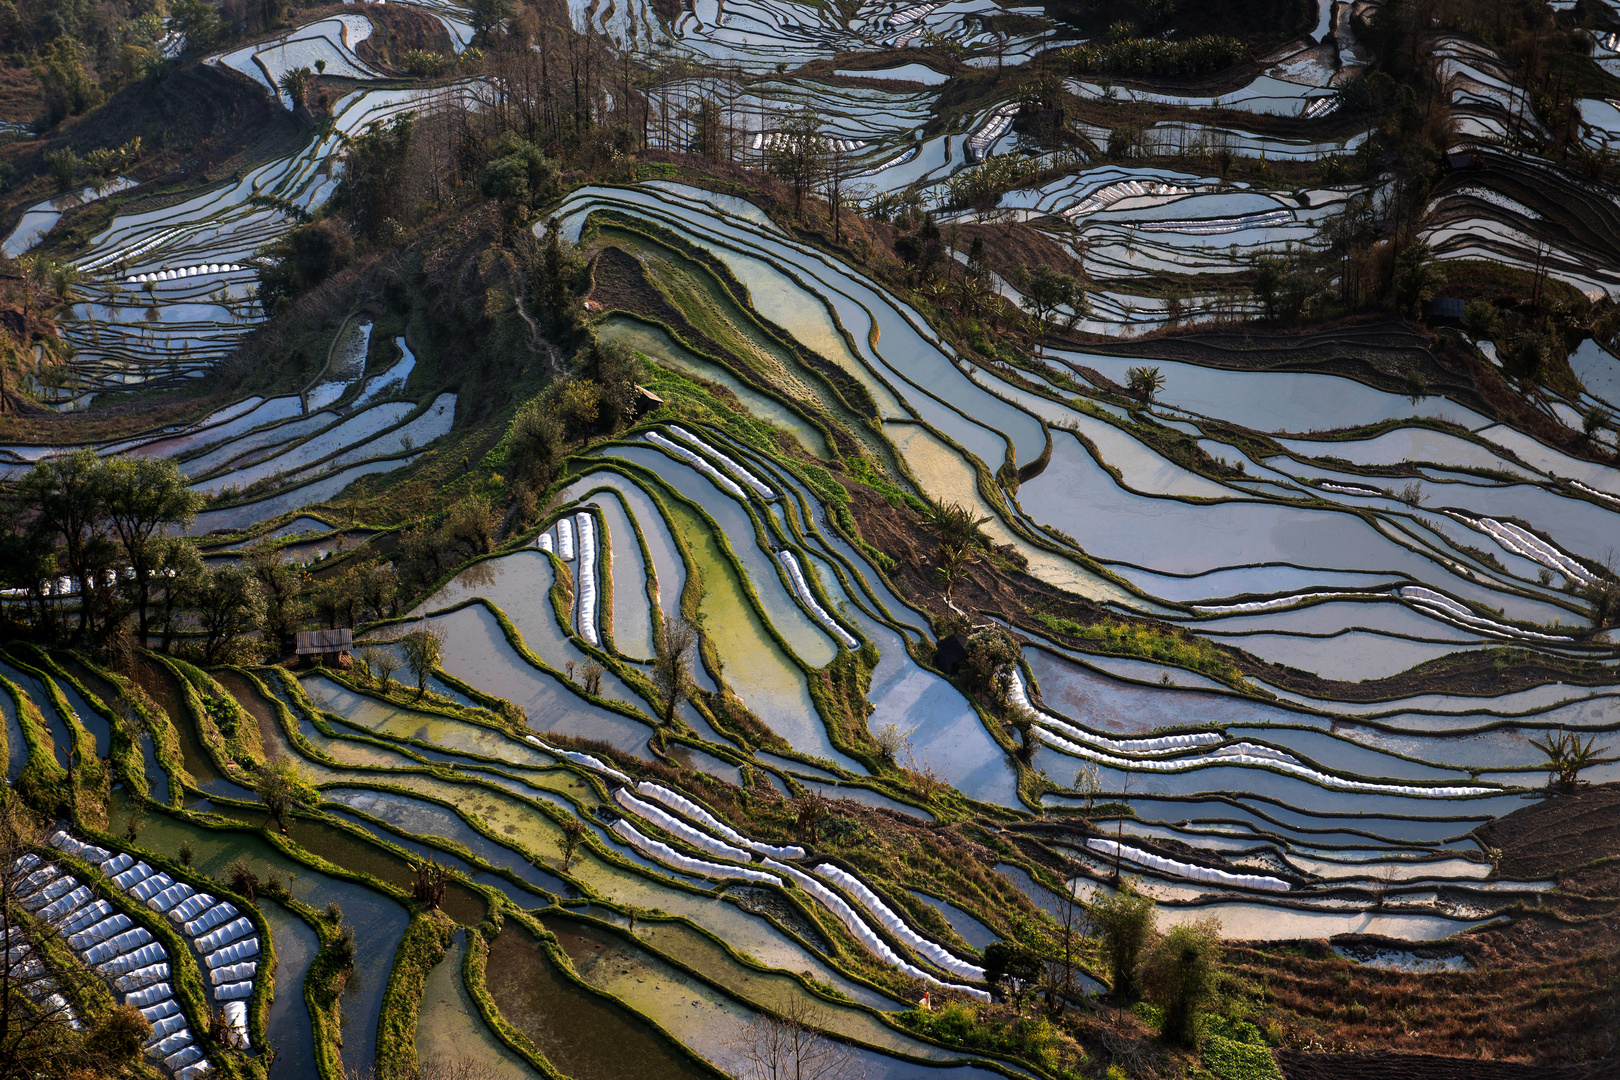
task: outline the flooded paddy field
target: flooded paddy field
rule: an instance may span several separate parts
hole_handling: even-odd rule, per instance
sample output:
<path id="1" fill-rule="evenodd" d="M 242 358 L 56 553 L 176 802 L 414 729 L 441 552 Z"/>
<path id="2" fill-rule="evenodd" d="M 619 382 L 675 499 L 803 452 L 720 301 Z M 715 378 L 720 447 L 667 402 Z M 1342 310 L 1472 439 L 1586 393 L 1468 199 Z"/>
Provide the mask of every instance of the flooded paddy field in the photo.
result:
<path id="1" fill-rule="evenodd" d="M 8 787 L 60 823 L 62 863 L 89 891 L 54 916 L 156 917 L 178 1004 L 156 1006 L 152 1060 L 176 1080 L 225 1075 L 476 1077 L 749 1077 L 785 1030 L 837 1063 L 822 1079 L 1112 1076 L 1167 1031 L 1102 945 L 1106 912 L 1141 902 L 1145 942 L 1204 924 L 1263 995 L 1210 1015 L 1202 1069 L 1240 1080 L 1218 1047 L 1243 1046 L 1281 1077 L 1297 1047 L 1417 1046 L 1416 1004 L 1368 1035 L 1371 987 L 1521 968 L 1527 926 L 1609 925 L 1603 864 L 1620 732 L 1616 322 L 1619 228 L 1604 141 L 1620 122 L 1590 67 L 1615 77 L 1615 43 L 1594 31 L 1557 131 L 1496 46 L 1437 23 L 1420 45 L 1445 122 L 1425 131 L 1421 184 L 1390 140 L 1419 137 L 1371 77 L 1372 8 L 1300 1 L 1227 59 L 1168 76 L 1162 65 L 1218 45 L 1200 13 L 1145 10 L 1110 28 L 1082 6 L 570 3 L 565 38 L 623 78 L 524 117 L 536 132 L 573 108 L 605 139 L 600 157 L 506 129 L 533 52 L 551 91 L 554 40 L 446 0 L 282 22 L 172 59 L 209 70 L 298 131 L 198 182 L 118 179 L 19 205 L 9 237 L 60 335 L 0 389 L 0 482 L 39 501 L 8 526 L 0 682 Z M 82 537 L 38 477 L 143 462 L 171 477 L 176 511 L 142 536 L 110 481 L 89 498 L 108 520 Z M 333 229 L 342 233 L 326 285 L 283 278 Z M 388 181 L 409 190 L 375 221 L 355 185 Z M 247 1047 L 190 1036 L 229 1023 Z"/>

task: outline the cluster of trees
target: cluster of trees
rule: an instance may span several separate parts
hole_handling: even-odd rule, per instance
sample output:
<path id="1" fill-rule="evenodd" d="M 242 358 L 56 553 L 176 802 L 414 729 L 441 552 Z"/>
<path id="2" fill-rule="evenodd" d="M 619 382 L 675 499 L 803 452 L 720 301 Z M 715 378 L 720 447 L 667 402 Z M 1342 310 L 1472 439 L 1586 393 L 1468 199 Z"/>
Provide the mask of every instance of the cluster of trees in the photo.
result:
<path id="1" fill-rule="evenodd" d="M 1 545 L 0 572 L 24 602 L 24 609 L 37 628 L 53 633 L 63 593 L 76 596 L 77 622 L 73 637 L 82 640 L 119 624 L 130 607 L 137 613 L 139 632 L 144 636 L 150 630 L 155 596 L 186 560 L 175 552 L 187 542 L 170 537 L 190 524 L 204 499 L 188 489 L 173 462 L 133 457 L 101 458 L 88 449 L 40 462 L 21 477 L 10 494 Z"/>
<path id="2" fill-rule="evenodd" d="M 295 7 L 287 0 L 177 0 L 161 5 L 139 0 L 69 0 L 57 4 L 40 0 L 22 0 L 0 6 L 0 41 L 30 59 L 45 100 L 44 124 L 54 126 L 66 117 L 87 112 L 127 85 L 143 79 L 161 79 L 172 64 L 164 55 L 170 32 L 183 36 L 185 53 L 197 55 L 241 37 L 255 35 L 286 24 Z"/>
<path id="3" fill-rule="evenodd" d="M 1200 1013 L 1213 1003 L 1220 988 L 1221 923 L 1213 918 L 1176 925 L 1163 935 L 1157 931 L 1155 901 L 1137 891 L 1127 879 L 1113 892 L 1096 891 L 1088 907 L 1067 893 L 1054 894 L 1052 925 L 1038 932 L 1027 927 L 1021 938 L 995 943 L 984 951 L 987 978 L 998 997 L 1020 998 L 1041 994 L 1053 1015 L 1062 1013 L 1066 1001 L 1080 998 L 1078 978 L 1080 956 L 1090 952 L 1089 938 L 1108 972 L 1111 996 L 1121 1005 L 1143 998 L 1161 1010 L 1161 1036 L 1173 1045 L 1196 1047 L 1201 1033 Z"/>
<path id="4" fill-rule="evenodd" d="M 1514 72 L 1514 82 L 1521 90 L 1506 120 L 1510 142 L 1536 152 L 1596 165 L 1598 179 L 1613 158 L 1594 154 L 1581 144 L 1579 103 L 1583 97 L 1598 94 L 1608 78 L 1592 61 L 1590 31 L 1602 36 L 1611 30 L 1606 12 L 1598 5 L 1583 5 L 1570 15 L 1545 4 L 1520 3 L 1515 0 L 1397 0 L 1379 6 L 1358 33 L 1377 55 L 1379 67 L 1424 98 L 1435 92 L 1428 43 L 1435 31 L 1456 29 L 1479 39 L 1494 50 Z"/>
<path id="5" fill-rule="evenodd" d="M 207 567 L 192 540 L 180 534 L 194 519 L 203 497 L 188 489 L 173 462 L 133 457 L 100 458 L 90 450 L 36 463 L 5 495 L 0 527 L 0 587 L 8 590 L 2 617 L 37 640 L 96 644 L 123 633 L 133 633 L 142 644 L 160 641 L 165 649 L 173 648 L 177 633 L 207 661 L 218 660 L 263 622 L 267 592 L 247 560 Z"/>
<path id="6" fill-rule="evenodd" d="M 1178 925 L 1162 934 L 1155 930 L 1155 904 L 1125 881 L 1115 894 L 1096 893 L 1088 906 L 1067 890 L 1050 894 L 1046 906 L 1050 919 L 1015 919 L 1009 937 L 984 949 L 984 966 L 995 1003 L 984 1007 L 953 999 L 930 1011 L 914 1010 L 901 1015 L 901 1022 L 951 1044 L 1016 1056 L 1039 1063 L 1050 1073 L 1061 1076 L 1090 1075 L 1083 1051 L 1070 1036 L 1087 1022 L 1068 1006 L 1086 1001 L 1088 993 L 1080 979 L 1084 961 L 1100 959 L 1110 978 L 1109 998 L 1118 1009 L 1143 1000 L 1158 1008 L 1161 1039 L 1176 1047 L 1197 1048 L 1206 1017 L 1217 1002 L 1221 984 L 1219 923 L 1213 919 Z"/>
<path id="7" fill-rule="evenodd" d="M 1239 39 L 1224 35 L 1205 35 L 1179 40 L 1139 36 L 1136 26 L 1123 22 L 1112 28 L 1106 40 L 1069 47 L 1060 51 L 1060 59 L 1076 74 L 1100 72 L 1129 75 L 1200 75 L 1223 70 L 1247 58 L 1247 49 Z"/>
<path id="8" fill-rule="evenodd" d="M 993 280 L 983 235 L 975 236 L 966 246 L 965 261 L 952 257 L 962 247 L 960 230 L 954 224 L 943 232 L 930 215 L 921 215 L 914 232 L 896 235 L 893 248 L 906 272 L 906 283 L 915 286 L 948 317 L 954 307 L 955 331 L 988 356 L 999 356 L 998 348 L 988 340 L 983 323 L 986 319 L 998 330 L 1007 318 L 1037 341 L 1047 327 L 1060 323 L 1067 329 L 1091 313 L 1088 281 L 1082 276 L 1050 265 L 1018 266 L 1009 275 L 1021 294 L 1020 304 L 1028 319 L 1018 317 L 1017 310 L 1004 302 Z"/>
<path id="9" fill-rule="evenodd" d="M 549 485 L 570 446 L 580 438 L 600 434 L 611 435 L 634 420 L 642 363 L 634 352 L 621 344 L 596 340 L 575 355 L 570 374 L 553 382 L 543 393 L 525 403 L 516 413 L 507 435 L 510 458 L 520 479 L 538 491 Z"/>

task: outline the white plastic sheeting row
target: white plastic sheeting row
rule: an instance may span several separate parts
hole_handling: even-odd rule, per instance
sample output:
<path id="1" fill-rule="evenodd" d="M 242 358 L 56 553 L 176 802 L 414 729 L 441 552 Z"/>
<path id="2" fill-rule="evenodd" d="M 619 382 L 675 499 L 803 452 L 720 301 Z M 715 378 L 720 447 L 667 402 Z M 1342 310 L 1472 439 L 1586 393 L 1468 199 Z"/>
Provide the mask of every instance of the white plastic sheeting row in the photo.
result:
<path id="1" fill-rule="evenodd" d="M 1220 615 L 1268 611 L 1291 607 L 1295 605 L 1364 594 L 1339 591 L 1318 591 L 1277 597 L 1269 600 L 1225 605 L 1194 605 L 1192 610 L 1201 615 Z M 1375 492 L 1363 492 L 1357 491 L 1352 494 L 1378 494 Z M 1322 485 L 1331 489 L 1333 485 Z"/>
<path id="2" fill-rule="evenodd" d="M 1088 848 L 1110 857 L 1118 856 L 1140 865 L 1174 876 L 1206 883 L 1274 892 L 1290 892 L 1293 886 L 1287 881 L 1272 876 L 1235 874 L 1225 871 L 1165 858 L 1144 850 L 1108 839 L 1092 838 L 1087 841 Z"/>
<path id="3" fill-rule="evenodd" d="M 644 855 L 661 864 L 680 871 L 711 879 L 722 880 L 736 878 L 779 884 L 779 879 L 770 874 L 736 865 L 715 863 L 683 855 L 668 845 L 645 836 L 625 819 L 619 819 L 611 829 Z"/>
<path id="4" fill-rule="evenodd" d="M 628 784 L 632 782 L 630 777 L 591 755 L 553 747 L 534 736 L 528 735 L 525 740 L 549 753 L 592 770 L 612 777 Z"/>
<path id="5" fill-rule="evenodd" d="M 775 498 L 774 490 L 748 469 L 698 436 L 677 425 L 673 425 L 669 428 L 678 438 L 693 445 L 719 461 L 725 470 L 752 490 L 762 498 L 767 500 Z"/>
<path id="6" fill-rule="evenodd" d="M 598 625 L 598 605 L 599 599 L 596 570 L 597 559 L 596 522 L 592 513 L 582 511 L 575 516 L 579 535 L 578 590 L 578 626 L 581 634 L 592 646 L 600 646 L 600 637 Z"/>
<path id="7" fill-rule="evenodd" d="M 1386 795 L 1428 798 L 1455 798 L 1503 793 L 1501 788 L 1462 786 L 1444 786 L 1428 787 L 1354 780 L 1324 773 L 1298 762 L 1271 748 L 1242 743 L 1212 753 L 1165 759 L 1125 759 L 1075 744 L 1050 732 L 1045 732 L 1042 737 L 1056 749 L 1121 770 L 1172 771 L 1219 765 L 1262 766 L 1285 772 L 1324 787 Z"/>
<path id="8" fill-rule="evenodd" d="M 565 561 L 571 561 L 575 558 L 574 537 L 571 520 L 563 518 L 556 523 L 557 545 L 557 554 Z"/>
<path id="9" fill-rule="evenodd" d="M 1510 552 L 1521 555 L 1561 573 L 1567 578 L 1584 584 L 1595 581 L 1596 577 L 1577 561 L 1550 544 L 1515 524 L 1482 517 L 1471 523 L 1488 534 Z"/>
<path id="10" fill-rule="evenodd" d="M 1014 708 L 1031 713 L 1045 726 L 1052 727 L 1083 742 L 1118 753 L 1150 754 L 1180 751 L 1220 743 L 1225 737 L 1219 733 L 1205 732 L 1122 740 L 1087 732 L 1051 714 L 1034 709 L 1028 697 L 1021 672 L 1014 666 L 1009 680 L 1008 697 Z"/>
<path id="11" fill-rule="evenodd" d="M 150 281 L 161 281 L 176 280 L 195 276 L 237 272 L 245 268 L 235 264 L 202 264 L 133 275 L 125 280 L 131 284 L 140 284 Z"/>
<path id="12" fill-rule="evenodd" d="M 699 823 L 717 835 L 736 845 L 778 859 L 798 860 L 805 856 L 804 848 L 794 845 L 774 845 L 746 837 L 719 820 L 706 809 L 684 796 L 661 785 L 642 781 L 635 789 L 642 797 L 660 802 Z"/>
<path id="13" fill-rule="evenodd" d="M 1569 636 L 1550 635 L 1515 628 L 1478 615 L 1459 602 L 1436 591 L 1420 586 L 1402 586 L 1397 594 L 1422 609 L 1428 610 L 1447 619 L 1500 636 L 1530 638 L 1549 641 L 1571 641 Z"/>
<path id="14" fill-rule="evenodd" d="M 646 439 L 691 463 L 693 467 L 704 473 L 718 485 L 739 499 L 746 499 L 745 493 L 736 482 L 716 468 L 706 459 L 694 451 L 680 445 L 655 431 L 646 432 Z"/>
<path id="15" fill-rule="evenodd" d="M 769 869 L 784 874 L 813 896 L 829 911 L 869 950 L 881 959 L 906 975 L 936 985 L 965 993 L 983 1001 L 991 1000 L 989 994 L 976 988 L 944 982 L 900 957 L 860 916 L 844 899 L 817 879 L 795 868 L 768 858 L 763 864 Z"/>
<path id="16" fill-rule="evenodd" d="M 630 812 L 676 836 L 695 847 L 717 857 L 743 863 L 751 862 L 751 853 L 745 849 L 722 841 L 683 821 L 659 807 L 639 799 L 627 788 L 619 788 L 614 795 L 616 801 Z"/>
<path id="17" fill-rule="evenodd" d="M 861 880 L 834 864 L 824 863 L 814 868 L 816 873 L 849 892 L 864 909 L 900 941 L 944 970 L 960 977 L 981 982 L 985 977 L 984 969 L 960 959 L 937 943 L 922 936 L 912 929 Z"/>
<path id="18" fill-rule="evenodd" d="M 62 1018 L 73 1030 L 80 1030 L 83 1026 L 72 1006 L 58 991 L 58 984 L 51 972 L 34 952 L 33 947 L 20 933 L 16 935 L 8 923 L 0 918 L 0 945 L 4 945 L 4 960 L 11 987 L 24 993 L 48 1014 Z M 58 872 L 53 865 L 31 874 L 19 889 L 19 904 L 25 909 L 39 910 L 45 903 L 37 892 L 61 879 L 51 877 Z M 14 863 L 14 870 L 25 871 L 40 864 L 40 859 L 28 853 Z"/>
<path id="19" fill-rule="evenodd" d="M 776 553 L 786 569 L 793 584 L 795 593 L 803 606 L 810 612 L 812 616 L 849 649 L 857 649 L 861 643 L 833 619 L 819 603 L 810 589 L 795 554 L 785 548 Z"/>

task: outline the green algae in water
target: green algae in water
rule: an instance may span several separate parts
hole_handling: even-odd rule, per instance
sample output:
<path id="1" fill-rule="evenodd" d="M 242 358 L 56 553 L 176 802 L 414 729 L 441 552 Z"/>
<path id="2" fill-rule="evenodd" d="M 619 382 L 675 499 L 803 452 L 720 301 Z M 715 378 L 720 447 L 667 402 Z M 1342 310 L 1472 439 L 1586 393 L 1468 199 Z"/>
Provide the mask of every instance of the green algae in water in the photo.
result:
<path id="1" fill-rule="evenodd" d="M 670 1080 L 711 1075 L 685 1057 L 653 1028 L 607 1001 L 564 979 L 554 968 L 537 940 L 511 925 L 492 942 L 486 970 L 486 985 L 503 1017 L 532 1041 L 553 1065 L 574 1080 Z"/>
<path id="2" fill-rule="evenodd" d="M 290 823 L 287 835 L 292 841 L 312 854 L 351 871 L 367 873 L 410 892 L 415 876 L 410 864 L 403 859 L 336 826 L 304 818 L 295 818 Z M 487 905 L 482 896 L 459 882 L 449 881 L 441 906 L 445 913 L 463 925 L 475 925 L 487 915 Z M 210 807 L 213 813 L 263 828 L 275 828 L 274 819 L 259 809 L 221 805 L 216 802 Z"/>
<path id="3" fill-rule="evenodd" d="M 501 1042 L 485 1022 L 463 979 L 463 966 L 467 950 L 466 931 L 459 932 L 443 959 L 431 970 L 424 984 L 416 1030 L 418 1058 L 425 1067 L 440 1063 L 464 1063 L 485 1080 L 525 1080 L 539 1075 L 523 1058 Z"/>
<path id="4" fill-rule="evenodd" d="M 803 671 L 789 661 L 776 641 L 768 634 L 757 612 L 745 595 L 735 569 L 723 555 L 706 524 L 680 501 L 666 500 L 671 520 L 687 543 L 703 588 L 699 609 L 703 629 L 722 659 L 726 681 L 749 708 L 800 751 L 834 759 L 857 773 L 866 770 L 834 749 L 812 700 Z"/>
<path id="5" fill-rule="evenodd" d="M 682 923 L 646 922 L 638 923 L 635 935 L 653 951 L 677 962 L 724 987 L 730 993 L 755 1007 L 780 1011 L 793 1001 L 806 1004 L 823 1015 L 824 1030 L 874 1047 L 939 1060 L 951 1060 L 961 1056 L 956 1052 L 914 1040 L 886 1025 L 865 1010 L 828 1002 L 811 994 L 800 982 L 778 971 L 763 972 L 743 964 L 710 939 Z M 546 916 L 541 919 L 564 942 L 563 930 L 581 925 L 560 917 Z M 603 942 L 614 940 L 606 933 L 592 930 L 590 935 Z"/>
<path id="6" fill-rule="evenodd" d="M 270 761 L 284 756 L 279 736 L 280 726 L 273 707 L 251 681 L 240 674 L 232 671 L 216 671 L 211 673 L 216 680 L 257 723 L 261 745 Z"/>
<path id="7" fill-rule="evenodd" d="M 55 708 L 43 685 L 34 676 L 0 662 L 0 675 L 15 683 L 33 703 L 44 721 L 43 726 L 52 743 L 57 763 L 65 769 L 73 743 L 65 723 Z"/>
<path id="8" fill-rule="evenodd" d="M 302 688 L 323 709 L 334 713 L 351 723 L 389 739 L 412 739 L 431 744 L 444 750 L 475 754 L 524 766 L 543 768 L 555 763 L 553 756 L 500 732 L 474 723 L 410 709 L 355 691 L 324 676 L 311 675 L 300 680 Z"/>

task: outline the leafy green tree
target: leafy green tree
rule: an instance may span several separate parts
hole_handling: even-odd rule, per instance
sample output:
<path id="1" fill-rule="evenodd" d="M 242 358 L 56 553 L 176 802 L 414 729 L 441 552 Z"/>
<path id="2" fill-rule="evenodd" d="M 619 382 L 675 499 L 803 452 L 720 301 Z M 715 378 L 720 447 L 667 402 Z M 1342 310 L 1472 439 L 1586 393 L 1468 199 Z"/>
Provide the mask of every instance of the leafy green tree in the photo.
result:
<path id="1" fill-rule="evenodd" d="M 81 638 L 92 628 L 91 619 L 102 584 L 102 572 L 110 567 L 116 549 L 106 534 L 106 520 L 102 511 L 100 462 L 94 452 L 84 448 L 72 454 L 39 462 L 18 482 L 18 502 L 37 516 L 35 525 L 61 541 L 61 564 L 77 585 L 80 597 L 78 633 Z"/>
<path id="2" fill-rule="evenodd" d="M 48 535 L 42 530 L 30 527 L 19 504 L 0 499 L 0 587 L 15 590 L 21 597 L 26 618 L 42 639 L 49 640 L 57 636 L 56 608 L 49 598 L 48 587 L 60 574 L 57 552 Z"/>
<path id="3" fill-rule="evenodd" d="M 53 187 L 59 192 L 66 192 L 74 185 L 81 163 L 78 156 L 71 147 L 62 147 L 44 154 L 44 161 L 52 180 Z"/>
<path id="4" fill-rule="evenodd" d="M 374 241 L 382 237 L 384 222 L 402 222 L 407 215 L 404 200 L 406 172 L 404 166 L 414 138 L 414 113 L 404 113 L 385 123 L 375 120 L 359 135 L 349 139 L 343 158 L 343 176 L 331 199 L 333 210 L 345 215 L 357 233 L 363 238 Z"/>
<path id="5" fill-rule="evenodd" d="M 206 52 L 222 33 L 223 26 L 213 4 L 205 0 L 173 0 L 170 6 L 169 29 L 184 36 L 184 52 L 188 55 L 196 55 Z"/>
<path id="6" fill-rule="evenodd" d="M 518 409 L 509 428 L 508 439 L 515 462 L 539 487 L 548 486 L 561 458 L 566 442 L 566 429 L 550 394 L 543 394 L 531 399 Z"/>
<path id="7" fill-rule="evenodd" d="M 516 12 L 516 5 L 510 0 L 469 0 L 467 6 L 470 11 L 470 21 L 477 36 L 481 39 L 486 40 L 505 27 L 507 20 L 511 19 Z"/>
<path id="8" fill-rule="evenodd" d="M 1435 258 L 1432 249 L 1425 243 L 1414 243 L 1402 251 L 1397 259 L 1393 284 L 1394 298 L 1397 309 L 1403 314 L 1411 316 L 1419 315 L 1424 305 L 1433 299 L 1437 290 L 1447 281 L 1444 269 Z"/>
<path id="9" fill-rule="evenodd" d="M 1464 311 L 1464 330 L 1476 341 L 1488 341 L 1497 342 L 1501 336 L 1503 329 L 1501 314 L 1497 307 L 1489 301 L 1481 299 L 1473 299 L 1466 303 Z"/>
<path id="10" fill-rule="evenodd" d="M 1583 742 L 1577 733 L 1560 730 L 1555 737 L 1550 734 L 1540 741 L 1531 738 L 1530 744 L 1548 755 L 1549 785 L 1572 791 L 1580 782 L 1579 773 L 1594 765 L 1614 762 L 1616 758 L 1602 756 L 1609 747 L 1595 748 L 1595 736 L 1589 737 Z"/>
<path id="11" fill-rule="evenodd" d="M 581 323 L 583 314 L 577 302 L 577 288 L 583 265 L 572 244 L 562 235 L 558 220 L 552 217 L 547 221 L 542 256 L 535 269 L 530 288 L 531 301 L 540 309 L 554 333 L 561 334 L 576 329 Z"/>
<path id="12" fill-rule="evenodd" d="M 1015 941 L 998 941 L 984 948 L 983 957 L 987 983 L 995 994 L 1017 1001 L 1036 989 L 1044 971 L 1044 963 L 1040 953 L 1026 945 Z"/>
<path id="13" fill-rule="evenodd" d="M 480 182 L 480 191 L 487 197 L 497 199 L 501 204 L 508 224 L 514 228 L 520 227 L 527 222 L 536 207 L 555 199 L 560 189 L 560 171 L 557 163 L 543 154 L 536 146 L 509 131 L 497 143 L 495 154 L 485 166 Z"/>
<path id="14" fill-rule="evenodd" d="M 170 653 L 180 614 L 193 603 L 197 591 L 204 579 L 205 565 L 194 542 L 187 537 L 169 537 L 156 541 L 155 574 L 163 583 L 159 621 L 162 637 L 161 648 Z"/>
<path id="15" fill-rule="evenodd" d="M 948 599 L 954 585 L 965 573 L 967 568 L 978 558 L 986 544 L 981 527 L 990 521 L 990 517 L 976 518 L 968 507 L 953 502 L 930 507 L 927 516 L 927 524 L 939 544 L 937 571 L 945 586 L 945 594 Z"/>
<path id="16" fill-rule="evenodd" d="M 72 37 L 64 35 L 56 38 L 44 52 L 34 70 L 43 90 L 48 125 L 54 126 L 69 115 L 80 115 L 101 104 L 105 96 L 86 66 L 89 51 Z"/>
<path id="17" fill-rule="evenodd" d="M 1320 285 L 1314 275 L 1295 265 L 1292 259 L 1277 255 L 1264 255 L 1255 260 L 1253 295 L 1267 321 L 1296 322 L 1321 293 Z"/>
<path id="18" fill-rule="evenodd" d="M 220 566 L 206 569 L 199 575 L 193 596 L 199 625 L 203 635 L 202 652 L 208 663 L 218 662 L 232 645 L 263 624 L 266 607 L 262 586 L 249 568 L 239 563 L 228 563 Z"/>
<path id="19" fill-rule="evenodd" d="M 400 639 L 406 667 L 411 671 L 416 680 L 418 700 L 425 695 L 428 679 L 441 663 L 445 638 L 443 629 L 424 620 L 418 626 Z"/>
<path id="20" fill-rule="evenodd" d="M 173 460 L 142 457 L 116 457 L 104 460 L 99 467 L 101 498 L 112 533 L 117 537 L 134 576 L 133 587 L 138 617 L 139 640 L 144 644 L 148 630 L 148 611 L 154 583 L 153 574 L 162 555 L 160 540 L 166 531 L 190 526 L 205 497 L 189 489 Z"/>
<path id="21" fill-rule="evenodd" d="M 263 630 L 266 641 L 275 644 L 280 652 L 285 652 L 294 644 L 296 632 L 310 615 L 310 608 L 304 594 L 307 583 L 307 573 L 287 558 L 285 552 L 269 542 L 248 548 L 244 561 L 258 581 L 266 600 L 266 612 Z"/>
<path id="22" fill-rule="evenodd" d="M 298 66 L 285 71 L 278 83 L 279 90 L 286 93 L 295 110 L 303 108 L 306 102 L 308 89 L 313 73 L 309 67 Z"/>
<path id="23" fill-rule="evenodd" d="M 439 532 L 439 548 L 467 560 L 493 551 L 499 526 L 499 520 L 489 500 L 479 495 L 468 495 L 449 508 Z"/>
<path id="24" fill-rule="evenodd" d="M 806 106 L 793 114 L 781 131 L 767 134 L 764 148 L 765 167 L 791 185 L 794 191 L 795 213 L 803 213 L 803 195 L 815 186 L 825 170 L 830 147 L 826 139 L 820 132 L 820 118 L 812 108 Z"/>
<path id="25" fill-rule="evenodd" d="M 1557 355 L 1558 347 L 1553 335 L 1544 330 L 1535 329 L 1522 332 L 1512 342 L 1503 358 L 1508 369 L 1523 380 L 1533 381 L 1539 378 L 1550 361 Z"/>
<path id="26" fill-rule="evenodd" d="M 586 368 L 600 389 L 600 405 L 604 418 L 614 432 L 634 420 L 637 395 L 637 384 L 642 375 L 642 361 L 633 350 L 621 343 L 597 340 L 593 344 L 587 358 Z"/>
<path id="27" fill-rule="evenodd" d="M 1138 969 L 1155 924 L 1155 904 L 1151 897 L 1140 894 L 1126 882 L 1114 893 L 1106 895 L 1099 894 L 1092 902 L 1092 921 L 1097 931 L 1104 959 L 1108 967 L 1113 994 L 1127 1000 L 1135 996 L 1138 988 Z"/>
<path id="28" fill-rule="evenodd" d="M 1081 281 L 1071 274 L 1042 265 L 1029 272 L 1021 303 L 1044 327 L 1061 308 L 1068 307 L 1072 313 L 1065 323 L 1070 326 L 1089 309 L 1089 302 Z"/>
<path id="29" fill-rule="evenodd" d="M 1128 124 L 1123 124 L 1110 129 L 1106 143 L 1106 153 L 1109 158 L 1123 159 L 1140 156 L 1146 153 L 1146 136 L 1140 127 Z"/>
<path id="30" fill-rule="evenodd" d="M 317 285 L 353 261 L 355 254 L 354 238 L 342 222 L 332 217 L 293 228 L 279 240 L 261 252 L 257 260 L 259 301 L 267 314 L 279 313 L 298 296 Z"/>
<path id="31" fill-rule="evenodd" d="M 1141 980 L 1150 1000 L 1162 1010 L 1161 1034 L 1166 1041 L 1181 1046 L 1196 1046 L 1199 1032 L 1198 1013 L 1214 999 L 1218 980 L 1218 961 L 1221 947 L 1220 924 L 1215 918 L 1193 923 L 1183 923 L 1174 927 L 1149 950 L 1142 967 Z"/>
<path id="32" fill-rule="evenodd" d="M 286 758 L 279 758 L 259 767 L 252 786 L 283 834 L 287 833 L 291 814 L 295 808 L 312 806 L 319 802 L 319 794 L 312 784 L 302 776 L 296 763 Z"/>

